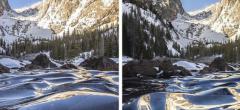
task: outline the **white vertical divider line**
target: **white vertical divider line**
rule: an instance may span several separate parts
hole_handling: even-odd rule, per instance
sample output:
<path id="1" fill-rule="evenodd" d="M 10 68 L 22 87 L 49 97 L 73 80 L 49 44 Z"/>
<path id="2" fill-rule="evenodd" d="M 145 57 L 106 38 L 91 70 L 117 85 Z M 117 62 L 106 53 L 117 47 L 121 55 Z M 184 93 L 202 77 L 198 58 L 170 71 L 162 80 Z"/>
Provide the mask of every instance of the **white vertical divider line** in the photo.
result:
<path id="1" fill-rule="evenodd" d="M 122 90 L 123 92 L 122 86 L 123 82 L 122 84 L 123 79 L 122 81 L 123 78 L 122 77 L 123 72 L 122 74 L 122 55 L 123 57 L 122 50 L 122 26 L 123 28 L 122 23 L 122 0 L 119 0 L 119 110 L 122 110 Z"/>

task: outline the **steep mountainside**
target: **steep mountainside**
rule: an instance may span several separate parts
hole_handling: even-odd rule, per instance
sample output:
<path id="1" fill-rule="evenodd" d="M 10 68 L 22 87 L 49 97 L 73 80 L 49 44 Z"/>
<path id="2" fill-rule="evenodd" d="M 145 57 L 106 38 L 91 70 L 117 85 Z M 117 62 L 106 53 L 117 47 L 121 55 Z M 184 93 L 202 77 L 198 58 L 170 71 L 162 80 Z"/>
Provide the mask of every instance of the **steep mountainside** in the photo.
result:
<path id="1" fill-rule="evenodd" d="M 213 30 L 210 25 L 198 22 L 207 17 L 211 16 L 211 12 L 207 12 L 192 16 L 185 12 L 183 8 L 180 0 L 130 0 L 125 0 L 123 4 L 123 10 L 124 14 L 123 21 L 123 36 L 124 46 L 124 54 L 130 56 L 138 58 L 151 58 L 157 56 L 181 56 L 189 45 L 193 45 L 197 44 L 202 43 L 207 46 L 211 46 L 211 44 L 222 43 L 226 43 L 227 39 L 226 35 L 220 32 Z"/>
<path id="2" fill-rule="evenodd" d="M 7 11 L 11 10 L 10 6 L 9 5 L 8 0 L 1 0 L 0 3 L 0 16 L 3 15 L 4 10 L 8 10 Z"/>
<path id="3" fill-rule="evenodd" d="M 50 39 L 53 34 L 53 32 L 49 29 L 45 29 L 41 27 L 37 26 L 37 21 L 32 21 L 23 19 L 19 19 L 24 17 L 13 10 L 10 7 L 7 0 L 2 0 L 0 6 L 1 10 L 0 10 L 2 13 L 0 17 L 0 38 L 7 42 L 6 43 L 10 44 L 19 39 L 25 38 L 44 39 Z"/>
<path id="4" fill-rule="evenodd" d="M 72 31 L 75 29 L 84 30 L 84 29 L 101 27 L 102 26 L 109 26 L 115 24 L 116 26 L 118 19 L 118 0 L 66 0 L 45 0 L 40 7 L 40 11 L 39 11 L 37 19 L 39 22 L 39 26 L 52 29 L 55 33 L 60 33 L 64 31 Z"/>
<path id="5" fill-rule="evenodd" d="M 221 0 L 220 2 L 213 5 L 201 11 L 200 11 L 193 13 L 196 16 L 198 16 L 204 13 L 211 13 L 211 15 L 206 17 L 202 17 L 205 19 L 200 20 L 199 23 L 203 23 L 207 25 L 210 25 L 213 30 L 226 34 L 230 39 L 235 40 L 240 34 L 240 26 L 239 28 L 240 23 L 239 18 L 240 20 L 240 15 L 238 14 L 240 9 L 240 1 L 238 0 Z"/>
<path id="6" fill-rule="evenodd" d="M 0 5 L 0 54 L 17 57 L 20 57 L 26 54 L 36 53 L 44 51 L 49 51 L 54 58 L 64 60 L 74 57 L 78 56 L 80 52 L 93 51 L 95 56 L 101 56 L 116 57 L 118 54 L 118 0 L 43 0 L 30 6 L 25 7 L 20 9 L 12 9 L 9 5 L 7 0 L 1 0 Z"/>
<path id="7" fill-rule="evenodd" d="M 44 0 L 41 2 L 37 3 L 32 6 L 23 8 L 23 9 L 12 10 L 9 5 L 7 0 L 1 0 L 0 5 L 0 37 L 9 43 L 11 43 L 16 40 L 20 38 L 46 39 L 50 39 L 54 36 L 60 36 L 64 34 L 62 33 L 68 32 L 72 32 L 75 30 L 80 31 L 109 28 L 112 26 L 117 26 L 118 16 L 118 0 Z"/>
<path id="8" fill-rule="evenodd" d="M 136 5 L 136 6 L 145 10 L 149 10 L 155 14 L 158 15 L 160 15 L 162 19 L 165 19 L 170 21 L 175 19 L 178 13 L 182 14 L 185 13 L 182 7 L 182 5 L 180 1 L 181 0 L 124 0 L 124 3 L 131 3 Z"/>

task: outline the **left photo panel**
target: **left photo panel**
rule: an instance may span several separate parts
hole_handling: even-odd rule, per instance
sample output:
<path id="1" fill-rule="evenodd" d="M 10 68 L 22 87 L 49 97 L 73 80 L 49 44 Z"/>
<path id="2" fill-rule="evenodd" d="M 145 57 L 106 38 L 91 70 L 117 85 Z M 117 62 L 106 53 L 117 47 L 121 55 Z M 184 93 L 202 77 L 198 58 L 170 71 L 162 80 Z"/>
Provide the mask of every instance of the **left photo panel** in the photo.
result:
<path id="1" fill-rule="evenodd" d="M 119 64 L 119 1 L 117 0 L 0 0 L 0 110 L 118 110 L 119 106 Z"/>

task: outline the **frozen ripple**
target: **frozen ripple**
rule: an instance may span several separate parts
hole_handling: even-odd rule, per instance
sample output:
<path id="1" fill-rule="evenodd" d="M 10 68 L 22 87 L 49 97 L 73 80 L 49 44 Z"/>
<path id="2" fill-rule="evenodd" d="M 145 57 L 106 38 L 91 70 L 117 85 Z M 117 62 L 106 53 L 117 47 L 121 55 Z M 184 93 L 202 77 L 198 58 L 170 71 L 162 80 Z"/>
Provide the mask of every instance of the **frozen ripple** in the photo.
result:
<path id="1" fill-rule="evenodd" d="M 106 108 L 104 110 L 118 110 L 118 72 L 114 72 L 90 71 L 79 69 L 81 70 L 61 70 L 50 69 L 46 70 L 38 70 L 22 72 L 18 72 L 6 74 L 0 74 L 0 109 L 15 110 L 17 109 L 22 110 L 46 110 L 44 109 L 53 110 L 92 110 L 96 108 Z"/>

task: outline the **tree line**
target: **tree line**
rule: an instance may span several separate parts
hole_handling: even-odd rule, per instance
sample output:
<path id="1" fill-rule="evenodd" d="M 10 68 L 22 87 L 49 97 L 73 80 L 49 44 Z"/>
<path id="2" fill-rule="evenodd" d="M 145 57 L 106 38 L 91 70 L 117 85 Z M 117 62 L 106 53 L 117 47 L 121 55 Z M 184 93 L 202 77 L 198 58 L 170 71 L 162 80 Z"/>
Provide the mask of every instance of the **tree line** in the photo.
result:
<path id="1" fill-rule="evenodd" d="M 156 56 L 161 56 L 171 54 L 168 50 L 167 43 L 165 43 L 169 41 L 173 39 L 172 38 L 170 34 L 169 29 L 163 29 L 162 26 L 157 26 L 153 24 L 146 21 L 146 19 L 141 17 L 141 12 L 139 8 L 135 9 L 137 10 L 131 10 L 132 14 L 128 14 L 124 13 L 123 16 L 123 53 L 124 55 L 139 59 L 150 59 Z"/>
<path id="2" fill-rule="evenodd" d="M 173 43 L 173 48 L 179 52 L 180 54 L 177 56 L 172 54 L 172 52 L 168 49 L 167 44 L 168 41 L 172 41 L 172 38 L 170 32 L 171 29 L 162 29 L 161 26 L 154 26 L 156 25 L 150 23 L 143 18 L 141 16 L 141 12 L 139 8 L 131 10 L 132 14 L 128 14 L 124 13 L 123 16 L 123 54 L 137 59 L 151 59 L 157 56 L 177 57 L 180 58 L 190 59 L 194 60 L 201 57 L 212 56 L 217 55 L 221 55 L 229 62 L 233 62 L 240 61 L 240 39 L 237 39 L 234 41 L 229 40 L 228 42 L 224 43 L 209 42 L 205 42 L 197 41 L 199 42 L 194 42 L 186 47 L 187 48 L 181 48 L 178 44 L 177 42 Z M 165 25 L 171 25 L 166 23 L 162 22 L 164 26 Z"/>
<path id="3" fill-rule="evenodd" d="M 62 60 L 70 59 L 80 55 L 80 53 L 90 51 L 94 51 L 94 56 L 98 56 L 117 57 L 118 55 L 118 27 L 111 27 L 111 28 L 99 30 L 101 29 L 99 29 L 88 31 L 81 32 L 75 30 L 71 33 L 68 31 L 64 33 L 63 32 L 63 36 L 54 36 L 50 39 L 31 39 L 27 38 L 19 39 L 14 42 L 11 44 L 6 43 L 3 39 L 0 39 L 0 45 L 4 50 L 0 51 L 1 55 L 13 56 L 14 57 L 19 57 L 23 56 L 27 54 L 36 53 L 45 51 L 49 51 L 51 56 L 55 59 Z"/>
<path id="4" fill-rule="evenodd" d="M 231 62 L 239 62 L 240 60 L 240 39 L 236 39 L 235 41 L 230 40 L 227 42 L 223 44 L 221 43 L 211 43 L 207 44 L 202 42 L 198 42 L 197 44 L 192 44 L 188 46 L 182 56 L 184 58 L 192 59 L 193 60 L 198 58 L 207 56 L 222 55 L 226 61 Z"/>

